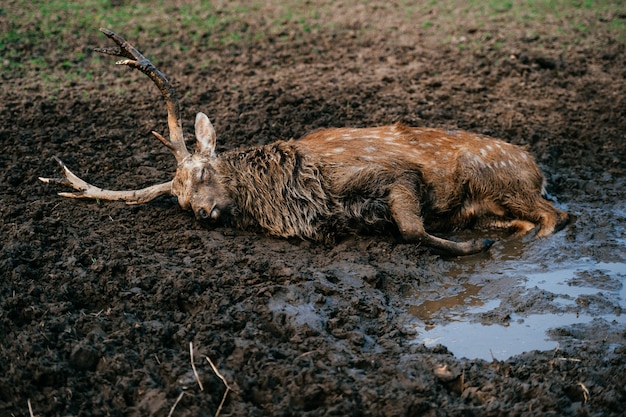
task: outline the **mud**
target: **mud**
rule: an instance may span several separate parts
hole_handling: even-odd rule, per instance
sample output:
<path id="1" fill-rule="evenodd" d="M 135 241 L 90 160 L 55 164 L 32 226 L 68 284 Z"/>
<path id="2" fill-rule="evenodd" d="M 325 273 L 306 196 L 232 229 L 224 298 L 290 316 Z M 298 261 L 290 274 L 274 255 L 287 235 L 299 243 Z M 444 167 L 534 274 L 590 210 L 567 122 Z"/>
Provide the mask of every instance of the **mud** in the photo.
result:
<path id="1" fill-rule="evenodd" d="M 183 32 L 158 40 L 145 33 L 132 41 L 172 79 L 180 94 L 186 131 L 191 132 L 194 112 L 205 111 L 215 124 L 221 149 L 300 136 L 318 127 L 379 125 L 397 122 L 487 133 L 530 148 L 547 175 L 549 193 L 577 219 L 565 230 L 545 240 L 516 239 L 485 231 L 468 231 L 464 236 L 492 235 L 500 238 L 490 252 L 466 258 L 443 258 L 416 246 L 397 244 L 391 236 L 353 236 L 333 245 L 278 239 L 230 229 L 205 230 L 169 197 L 141 206 L 63 199 L 36 177 L 58 175 L 51 156 L 57 155 L 86 180 L 110 188 L 136 188 L 168 180 L 173 175 L 174 159 L 148 132 L 166 130 L 165 109 L 155 90 L 142 75 L 116 68 L 108 58 L 95 59 L 89 48 L 107 44 L 97 32 L 71 40 L 95 74 L 56 91 L 17 74 L 2 74 L 0 142 L 1 247 L 0 272 L 0 415 L 28 415 L 28 400 L 36 414 L 50 416 L 158 415 L 197 416 L 215 415 L 226 388 L 205 358 L 210 358 L 231 387 L 220 415 L 451 415 L 622 415 L 626 397 L 626 329 L 624 292 L 626 248 L 626 47 L 603 33 L 589 33 L 580 45 L 556 35 L 526 39 L 522 29 L 497 25 L 459 28 L 464 37 L 478 40 L 487 31 L 493 37 L 480 48 L 460 48 L 409 22 L 369 22 L 356 16 L 334 29 L 299 31 L 297 27 L 253 41 L 207 46 Z M 55 40 L 42 40 L 41 50 L 56 64 L 48 70 L 63 72 L 65 56 L 55 55 Z M 199 388 L 190 363 L 190 341 L 203 390 Z M 386 30 L 359 31 L 365 25 L 388 25 Z"/>

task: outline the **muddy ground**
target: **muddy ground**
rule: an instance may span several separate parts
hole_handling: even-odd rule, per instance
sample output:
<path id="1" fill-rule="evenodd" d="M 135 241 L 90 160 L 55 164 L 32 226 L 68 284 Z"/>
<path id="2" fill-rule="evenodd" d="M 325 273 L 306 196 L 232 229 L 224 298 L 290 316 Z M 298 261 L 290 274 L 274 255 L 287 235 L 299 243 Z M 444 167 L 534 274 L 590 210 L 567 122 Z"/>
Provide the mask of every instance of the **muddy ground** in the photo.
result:
<path id="1" fill-rule="evenodd" d="M 220 415 L 369 415 L 384 416 L 623 415 L 626 396 L 626 329 L 616 324 L 603 337 L 591 331 L 575 339 L 562 330 L 558 349 L 489 360 L 456 357 L 446 346 L 415 343 L 416 322 L 425 318 L 410 312 L 422 301 L 419 294 L 453 295 L 467 262 L 487 265 L 504 252 L 515 258 L 505 237 L 489 253 L 463 260 L 442 258 L 416 246 L 400 245 L 388 236 L 355 236 L 333 245 L 270 238 L 254 233 L 221 228 L 205 230 L 170 197 L 141 206 L 63 199 L 36 177 L 58 175 L 52 156 L 59 156 L 77 173 L 93 183 L 111 188 L 136 188 L 171 179 L 175 159 L 150 134 L 151 129 L 166 133 L 165 110 L 156 90 L 142 74 L 115 67 L 111 57 L 96 59 L 90 48 L 109 45 L 94 27 L 93 33 L 68 39 L 95 69 L 92 76 L 55 90 L 11 73 L 2 74 L 0 180 L 2 223 L 0 233 L 0 415 L 25 416 L 29 402 L 39 416 L 167 416 L 175 404 L 174 416 L 213 416 L 226 389 L 205 358 L 209 356 L 233 390 L 229 392 Z M 244 42 L 208 44 L 184 31 L 166 39 L 145 33 L 131 40 L 168 75 L 179 91 L 186 130 L 190 133 L 195 112 L 202 110 L 214 121 L 221 150 L 299 136 L 319 127 L 380 125 L 401 121 L 409 124 L 484 132 L 530 148 L 547 175 L 549 192 L 578 217 L 566 230 L 542 242 L 519 241 L 520 253 L 540 244 L 546 269 L 566 251 L 612 262 L 623 262 L 624 226 L 626 139 L 626 47 L 605 31 L 581 33 L 579 43 L 556 31 L 529 35 L 525 27 L 491 21 L 459 23 L 455 37 L 443 39 L 434 28 L 404 20 L 370 19 L 368 9 L 345 13 L 344 24 L 308 30 L 286 24 L 285 31 Z M 478 278 L 481 288 L 495 288 L 511 300 L 484 321 L 506 322 L 508 311 L 551 307 L 546 294 L 519 294 L 506 285 Z M 42 71 L 68 72 L 61 63 L 71 57 L 55 55 L 55 40 L 49 39 L 28 54 L 43 54 L 59 64 Z M 189 343 L 194 345 L 196 367 L 204 390 L 199 389 L 190 364 Z M 253 22 L 241 22 L 240 31 L 252 30 Z M 580 312 L 590 307 L 578 302 Z"/>

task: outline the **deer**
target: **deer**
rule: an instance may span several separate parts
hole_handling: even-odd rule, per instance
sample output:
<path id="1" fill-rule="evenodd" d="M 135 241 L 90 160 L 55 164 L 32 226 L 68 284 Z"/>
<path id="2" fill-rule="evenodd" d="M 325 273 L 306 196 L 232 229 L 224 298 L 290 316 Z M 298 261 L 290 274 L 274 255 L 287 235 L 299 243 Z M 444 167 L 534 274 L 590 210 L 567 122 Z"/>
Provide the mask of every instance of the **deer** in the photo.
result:
<path id="1" fill-rule="evenodd" d="M 115 43 L 115 47 L 95 48 L 97 52 L 123 58 L 115 63 L 146 74 L 158 88 L 167 106 L 168 138 L 154 131 L 153 135 L 173 153 L 177 163 L 175 174 L 171 181 L 139 189 L 118 191 L 99 188 L 77 177 L 58 157 L 54 157 L 62 172 L 62 178 L 39 178 L 42 182 L 67 187 L 74 191 L 57 193 L 62 197 L 120 201 L 130 204 L 143 204 L 165 195 L 174 196 L 183 210 L 192 210 L 197 221 L 210 227 L 223 226 L 264 232 L 271 236 L 325 242 L 333 242 L 341 235 L 367 232 L 395 234 L 402 243 L 416 244 L 453 256 L 474 254 L 488 250 L 494 244 L 494 239 L 484 238 L 456 241 L 432 234 L 471 228 L 504 229 L 522 237 L 536 229 L 535 238 L 546 237 L 563 228 L 569 219 L 569 214 L 556 208 L 546 194 L 546 181 L 535 160 L 525 148 L 489 136 L 464 131 L 408 126 L 402 123 L 372 128 L 330 128 L 314 131 L 297 140 L 292 139 L 216 152 L 216 132 L 209 118 L 202 111 L 195 116 L 196 149 L 191 154 L 185 144 L 180 107 L 175 90 L 163 73 L 126 40 L 110 30 L 101 28 L 102 32 Z"/>

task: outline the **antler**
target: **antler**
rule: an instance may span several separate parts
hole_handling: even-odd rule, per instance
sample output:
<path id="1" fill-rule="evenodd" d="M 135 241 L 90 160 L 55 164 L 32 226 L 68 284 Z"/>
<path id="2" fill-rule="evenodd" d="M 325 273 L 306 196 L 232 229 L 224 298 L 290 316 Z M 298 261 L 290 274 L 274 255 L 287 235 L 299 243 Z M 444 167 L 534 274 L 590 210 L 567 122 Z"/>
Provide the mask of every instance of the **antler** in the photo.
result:
<path id="1" fill-rule="evenodd" d="M 54 158 L 61 168 L 65 178 L 49 178 L 39 177 L 39 180 L 45 183 L 60 185 L 77 190 L 77 192 L 60 192 L 58 195 L 71 198 L 81 198 L 124 201 L 128 204 L 141 204 L 146 203 L 162 195 L 167 195 L 171 194 L 172 181 L 167 182 L 137 190 L 118 191 L 103 189 L 92 185 L 86 182 L 71 172 L 61 160 L 55 156 Z"/>
<path id="2" fill-rule="evenodd" d="M 116 65 L 125 65 L 139 70 L 148 76 L 156 85 L 165 99 L 168 112 L 168 125 L 170 133 L 170 139 L 168 140 L 156 132 L 152 132 L 158 139 L 171 149 L 175 156 L 178 163 L 190 155 L 185 145 L 184 140 L 179 104 L 176 93 L 164 74 L 160 71 L 133 46 L 120 36 L 105 28 L 99 29 L 109 38 L 113 40 L 118 46 L 111 48 L 96 48 L 95 51 L 110 55 L 129 58 L 128 59 L 117 61 Z"/>
<path id="3" fill-rule="evenodd" d="M 162 72 L 161 72 L 131 44 L 115 33 L 105 28 L 99 29 L 109 38 L 113 40 L 118 46 L 109 48 L 96 48 L 95 51 L 105 54 L 127 58 L 116 62 L 117 65 L 125 65 L 139 70 L 148 76 L 156 85 L 165 99 L 168 113 L 168 123 L 170 138 L 167 139 L 158 133 L 153 131 L 153 135 L 172 151 L 179 164 L 190 155 L 185 145 L 181 120 L 179 104 L 175 90 Z M 72 173 L 62 161 L 55 157 L 62 170 L 64 178 L 39 178 L 42 182 L 60 185 L 76 190 L 78 192 L 62 192 L 58 195 L 73 198 L 84 198 L 125 201 L 129 204 L 141 204 L 152 200 L 159 196 L 171 194 L 172 181 L 137 190 L 121 191 L 108 190 L 93 186 Z"/>

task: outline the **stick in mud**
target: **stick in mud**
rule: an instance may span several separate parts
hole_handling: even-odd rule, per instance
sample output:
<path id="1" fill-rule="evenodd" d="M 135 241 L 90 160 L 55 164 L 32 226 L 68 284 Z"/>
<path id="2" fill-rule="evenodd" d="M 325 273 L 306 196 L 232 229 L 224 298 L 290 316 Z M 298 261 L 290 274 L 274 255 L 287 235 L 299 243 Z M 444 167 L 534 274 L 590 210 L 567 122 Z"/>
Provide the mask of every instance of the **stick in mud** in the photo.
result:
<path id="1" fill-rule="evenodd" d="M 226 390 L 223 396 L 219 406 L 216 412 L 215 417 L 218 417 L 220 413 L 227 396 L 229 391 L 234 391 L 229 385 L 226 380 L 221 374 L 208 356 L 205 356 L 205 357 L 211 366 L 214 372 L 222 381 L 226 388 Z"/>
<path id="2" fill-rule="evenodd" d="M 194 362 L 193 347 L 193 342 L 189 341 L 190 358 L 191 364 L 194 375 L 197 382 L 199 386 L 201 391 L 203 391 L 203 386 L 200 379 Z"/>
<path id="3" fill-rule="evenodd" d="M 169 414 L 168 412 L 168 417 L 172 417 L 173 414 L 176 407 L 182 398 L 185 394 L 185 393 L 186 392 L 182 391 L 171 408 Z"/>

